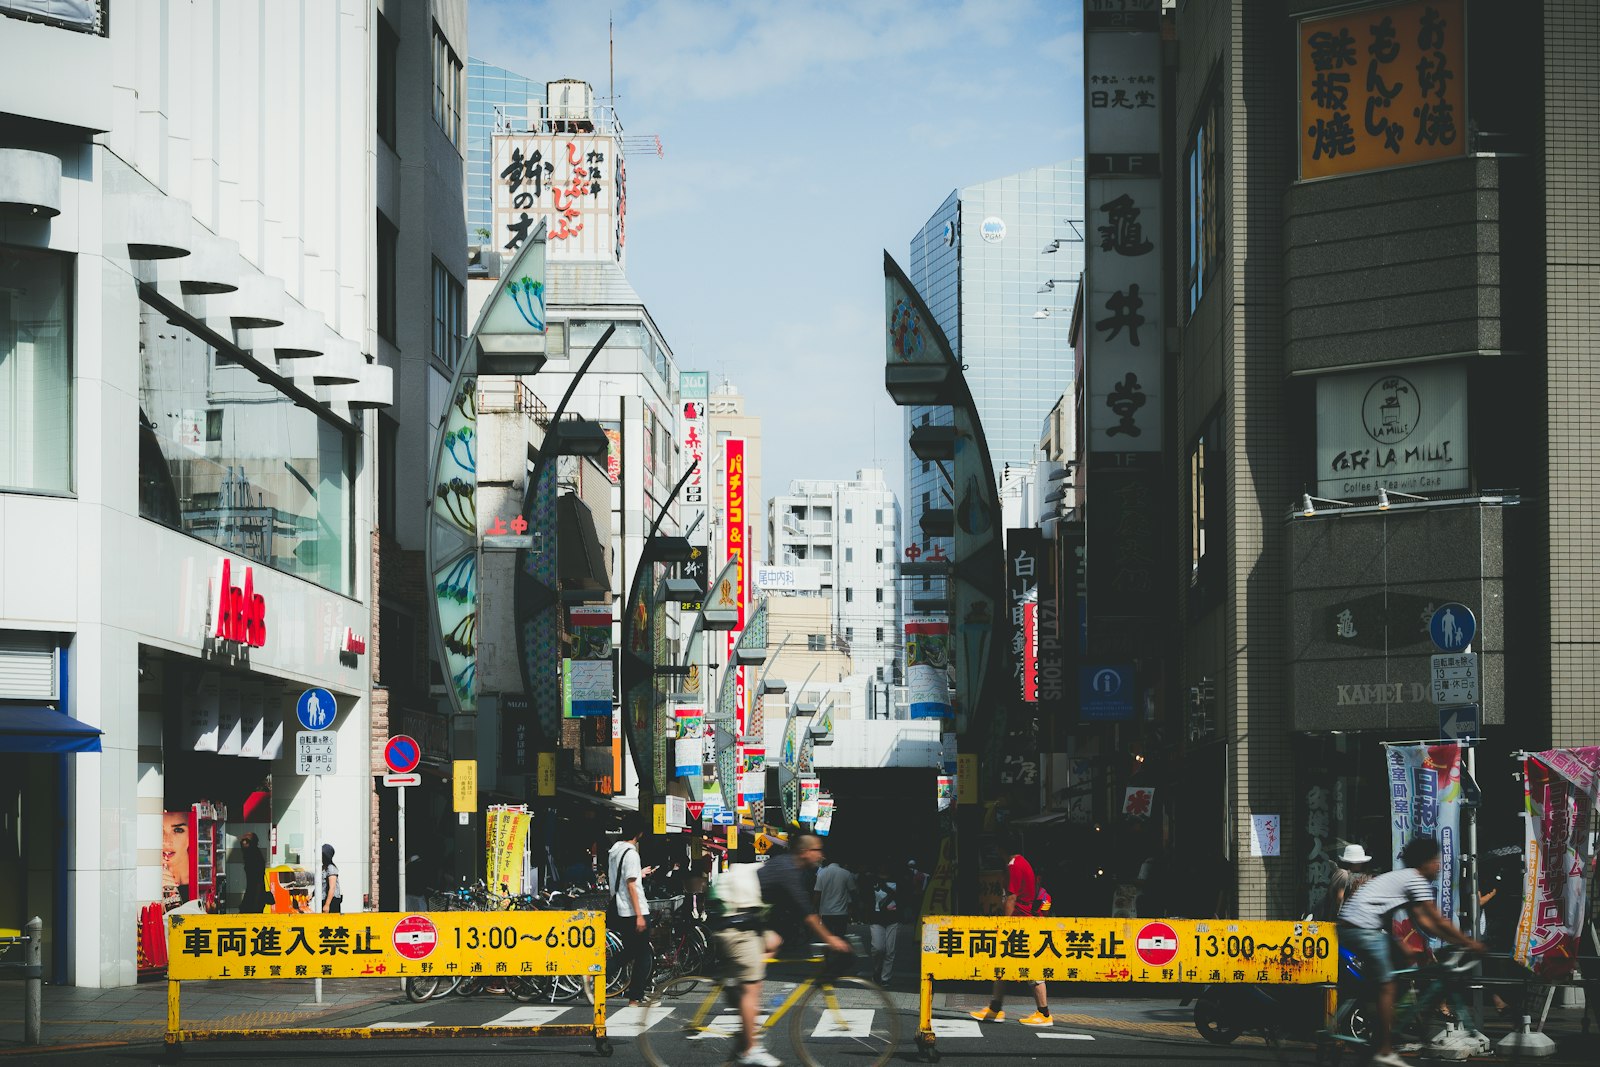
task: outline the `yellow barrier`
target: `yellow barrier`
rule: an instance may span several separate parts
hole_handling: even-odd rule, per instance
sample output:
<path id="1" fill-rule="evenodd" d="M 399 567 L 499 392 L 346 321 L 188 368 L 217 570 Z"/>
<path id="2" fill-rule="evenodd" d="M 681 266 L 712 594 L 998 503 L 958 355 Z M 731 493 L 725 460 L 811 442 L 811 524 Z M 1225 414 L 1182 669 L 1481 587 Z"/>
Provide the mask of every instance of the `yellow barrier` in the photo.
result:
<path id="1" fill-rule="evenodd" d="M 261 915 L 172 915 L 168 936 L 168 1048 L 197 1040 L 481 1036 L 592 1036 L 601 1055 L 612 1053 L 605 1031 L 605 929 L 603 913 L 597 911 L 453 912 L 431 913 L 381 913 Z M 592 977 L 595 990 L 593 1024 L 508 1026 L 434 1026 L 411 1028 L 334 1028 L 185 1030 L 181 1021 L 181 986 L 184 981 L 269 979 L 457 977 L 507 978 L 560 975 Z"/>
<path id="2" fill-rule="evenodd" d="M 1338 948 L 1333 924 L 1313 922 L 1041 917 L 928 916 L 922 922 L 918 1048 L 930 1059 L 937 1058 L 931 1021 L 934 980 L 1125 983 L 1187 983 L 1318 984 L 1337 980 Z"/>

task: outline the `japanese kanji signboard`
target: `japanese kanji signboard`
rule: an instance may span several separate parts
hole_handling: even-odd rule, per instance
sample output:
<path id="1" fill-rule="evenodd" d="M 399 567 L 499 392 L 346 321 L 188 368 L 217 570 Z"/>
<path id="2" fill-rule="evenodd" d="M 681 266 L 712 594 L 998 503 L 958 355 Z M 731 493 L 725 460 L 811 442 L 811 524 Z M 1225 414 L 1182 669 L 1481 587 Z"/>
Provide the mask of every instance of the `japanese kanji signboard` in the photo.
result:
<path id="1" fill-rule="evenodd" d="M 1460 156 L 1467 152 L 1465 19 L 1462 0 L 1429 0 L 1366 8 L 1298 23 L 1300 178 L 1311 179 Z"/>
<path id="2" fill-rule="evenodd" d="M 602 912 L 538 912 L 448 912 L 425 915 L 386 913 L 263 915 L 173 914 L 168 939 L 168 975 L 172 980 L 332 978 L 432 975 L 450 976 L 560 974 L 603 974 L 605 937 Z"/>
<path id="3" fill-rule="evenodd" d="M 923 919 L 921 970 L 936 980 L 1043 980 L 1121 983 L 1234 982 L 1260 984 L 1312 984 L 1336 980 L 1338 953 L 1333 923 L 1277 921 L 1254 922 L 1096 918 L 1013 918 L 969 916 L 934 916 Z"/>
<path id="4" fill-rule="evenodd" d="M 495 134 L 492 139 L 494 246 L 506 256 L 513 255 L 536 230 L 541 216 L 548 222 L 548 255 L 551 260 L 613 260 L 624 263 L 626 195 L 619 139 L 602 132 L 539 134 Z"/>

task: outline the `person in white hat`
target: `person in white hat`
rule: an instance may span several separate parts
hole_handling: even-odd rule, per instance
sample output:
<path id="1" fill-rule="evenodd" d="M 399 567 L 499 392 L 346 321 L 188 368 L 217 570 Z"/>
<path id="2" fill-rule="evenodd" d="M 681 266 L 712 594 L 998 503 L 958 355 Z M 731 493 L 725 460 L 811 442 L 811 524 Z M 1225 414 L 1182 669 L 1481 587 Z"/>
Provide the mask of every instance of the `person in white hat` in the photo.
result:
<path id="1" fill-rule="evenodd" d="M 1372 859 L 1360 844 L 1352 843 L 1346 845 L 1337 858 L 1338 869 L 1331 880 L 1320 918 L 1331 920 L 1337 916 L 1344 902 L 1358 888 L 1373 877 L 1369 869 Z"/>

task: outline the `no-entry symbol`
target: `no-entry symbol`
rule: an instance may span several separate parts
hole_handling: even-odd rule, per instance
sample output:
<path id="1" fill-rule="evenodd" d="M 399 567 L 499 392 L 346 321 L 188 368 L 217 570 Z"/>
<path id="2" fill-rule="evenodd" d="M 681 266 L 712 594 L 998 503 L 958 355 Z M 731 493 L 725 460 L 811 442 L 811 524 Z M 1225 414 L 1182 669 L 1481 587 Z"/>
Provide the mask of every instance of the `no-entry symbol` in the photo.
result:
<path id="1" fill-rule="evenodd" d="M 408 915 L 397 922 L 393 934 L 393 941 L 396 952 L 410 960 L 421 960 L 431 954 L 438 942 L 438 930 L 430 919 L 422 915 Z"/>
<path id="2" fill-rule="evenodd" d="M 1178 951 L 1178 936 L 1171 926 L 1163 922 L 1152 922 L 1147 924 L 1138 932 L 1136 940 L 1136 951 L 1141 960 L 1150 966 L 1164 966 L 1174 959 Z"/>

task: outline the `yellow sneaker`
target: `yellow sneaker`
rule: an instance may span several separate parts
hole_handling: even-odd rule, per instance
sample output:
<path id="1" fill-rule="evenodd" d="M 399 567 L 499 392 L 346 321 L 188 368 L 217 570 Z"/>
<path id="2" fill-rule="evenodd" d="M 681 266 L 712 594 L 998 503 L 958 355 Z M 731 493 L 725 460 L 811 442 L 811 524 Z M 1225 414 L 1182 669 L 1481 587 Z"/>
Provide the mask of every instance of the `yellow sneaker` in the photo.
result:
<path id="1" fill-rule="evenodd" d="M 1049 1027 L 1053 1026 L 1053 1021 L 1050 1015 L 1037 1010 L 1034 1012 L 1017 1020 L 1023 1025 L 1033 1027 Z"/>
<path id="2" fill-rule="evenodd" d="M 983 1009 L 970 1012 L 971 1017 L 981 1022 L 991 1022 L 996 1023 L 1003 1022 L 1005 1018 L 1005 1014 L 1004 1010 L 998 1010 L 986 1007 Z"/>

